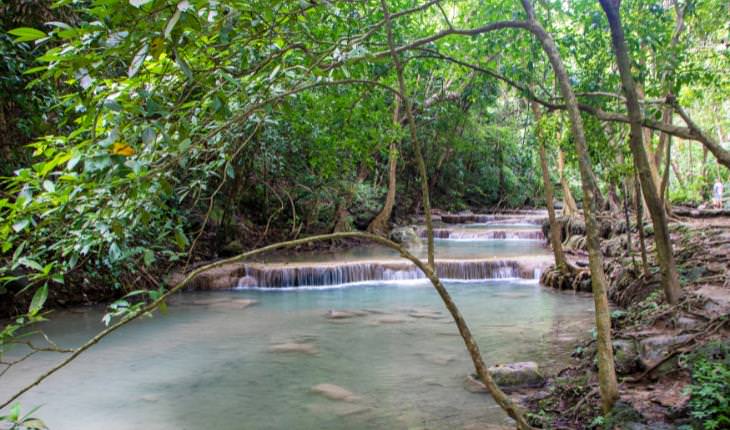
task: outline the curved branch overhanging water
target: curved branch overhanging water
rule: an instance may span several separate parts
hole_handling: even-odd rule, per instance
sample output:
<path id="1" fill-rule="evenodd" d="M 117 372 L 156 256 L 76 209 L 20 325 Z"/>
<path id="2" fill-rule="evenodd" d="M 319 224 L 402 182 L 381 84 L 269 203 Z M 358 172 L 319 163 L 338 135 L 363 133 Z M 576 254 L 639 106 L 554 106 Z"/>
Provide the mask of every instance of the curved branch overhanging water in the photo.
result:
<path id="1" fill-rule="evenodd" d="M 476 342 L 464 318 L 436 273 L 425 263 L 398 244 L 385 238 L 367 233 L 355 232 L 344 232 L 332 234 L 321 235 L 274 244 L 250 251 L 230 258 L 217 261 L 192 271 L 181 281 L 156 300 L 145 306 L 136 313 L 130 314 L 102 331 L 72 352 L 68 357 L 44 373 L 0 404 L 0 409 L 5 408 L 21 396 L 70 363 L 104 338 L 128 323 L 155 310 L 172 295 L 181 290 L 196 276 L 207 271 L 224 265 L 243 261 L 253 256 L 280 249 L 293 247 L 317 241 L 353 238 L 364 239 L 387 247 L 399 252 L 402 257 L 412 262 L 424 273 L 438 293 L 444 304 L 454 320 L 479 376 L 501 406 L 505 399 L 510 408 L 507 412 L 513 417 L 521 415 L 512 403 L 498 388 L 489 375 Z"/>

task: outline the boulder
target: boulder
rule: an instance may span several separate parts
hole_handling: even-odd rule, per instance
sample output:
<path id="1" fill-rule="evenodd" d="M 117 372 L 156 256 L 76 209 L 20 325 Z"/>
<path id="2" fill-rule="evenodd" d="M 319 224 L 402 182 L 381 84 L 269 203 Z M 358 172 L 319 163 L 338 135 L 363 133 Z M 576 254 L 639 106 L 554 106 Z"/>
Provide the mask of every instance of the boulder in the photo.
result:
<path id="1" fill-rule="evenodd" d="M 545 381 L 544 377 L 540 374 L 537 363 L 533 362 L 516 362 L 490 367 L 488 370 L 496 383 L 503 387 L 535 387 L 542 386 Z"/>
<path id="2" fill-rule="evenodd" d="M 242 254 L 245 250 L 245 249 L 241 241 L 236 239 L 227 243 L 221 250 L 221 255 L 227 256 L 236 255 Z"/>
<path id="3" fill-rule="evenodd" d="M 539 371 L 538 365 L 534 362 L 517 362 L 513 363 L 502 364 L 491 367 L 488 370 L 494 381 L 498 385 L 504 389 L 531 388 L 543 386 L 546 380 Z M 467 382 L 466 389 L 472 392 L 486 392 L 486 388 L 476 374 L 472 374 L 467 377 Z"/>
<path id="4" fill-rule="evenodd" d="M 635 342 L 630 339 L 615 339 L 613 342 L 615 365 L 617 373 L 624 375 L 632 373 L 638 370 L 639 366 L 639 353 Z"/>
<path id="5" fill-rule="evenodd" d="M 664 358 L 671 348 L 675 346 L 683 343 L 690 339 L 690 335 L 682 335 L 678 336 L 670 335 L 659 335 L 646 338 L 640 341 L 639 346 L 639 351 L 641 364 L 647 368 L 653 367 L 655 365 Z"/>
<path id="6" fill-rule="evenodd" d="M 413 226 L 407 226 L 405 227 L 399 227 L 392 230 L 389 235 L 390 239 L 397 243 L 401 244 L 407 247 L 418 247 L 422 246 L 422 242 L 416 230 Z"/>

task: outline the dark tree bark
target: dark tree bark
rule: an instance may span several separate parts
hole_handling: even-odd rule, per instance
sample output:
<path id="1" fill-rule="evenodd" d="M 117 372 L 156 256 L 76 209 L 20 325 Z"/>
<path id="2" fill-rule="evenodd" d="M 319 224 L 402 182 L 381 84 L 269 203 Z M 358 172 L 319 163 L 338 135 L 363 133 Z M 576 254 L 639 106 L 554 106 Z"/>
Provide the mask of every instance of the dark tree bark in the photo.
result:
<path id="1" fill-rule="evenodd" d="M 618 397 L 618 391 L 611 338 L 611 323 L 608 304 L 607 289 L 608 284 L 603 267 L 603 257 L 600 249 L 599 228 L 596 216 L 596 208 L 595 184 L 592 180 L 593 174 L 592 164 L 588 151 L 580 110 L 567 73 L 554 40 L 536 20 L 532 6 L 528 0 L 523 0 L 522 3 L 528 15 L 527 28 L 540 42 L 552 66 L 568 111 L 580 168 L 584 205 L 583 209 L 586 226 L 586 236 L 595 309 L 599 376 L 599 385 L 603 410 L 609 412 Z"/>
<path id="2" fill-rule="evenodd" d="M 672 250 L 664 205 L 658 194 L 657 183 L 652 175 L 651 166 L 644 148 L 642 132 L 642 114 L 638 99 L 635 82 L 631 73 L 631 63 L 624 35 L 619 12 L 620 0 L 599 0 L 608 19 L 612 37 L 612 42 L 617 61 L 630 122 L 630 145 L 635 164 L 653 224 L 654 228 L 655 247 L 658 261 L 662 274 L 662 285 L 666 299 L 671 304 L 675 304 L 679 301 L 680 289 L 679 278 Z"/>

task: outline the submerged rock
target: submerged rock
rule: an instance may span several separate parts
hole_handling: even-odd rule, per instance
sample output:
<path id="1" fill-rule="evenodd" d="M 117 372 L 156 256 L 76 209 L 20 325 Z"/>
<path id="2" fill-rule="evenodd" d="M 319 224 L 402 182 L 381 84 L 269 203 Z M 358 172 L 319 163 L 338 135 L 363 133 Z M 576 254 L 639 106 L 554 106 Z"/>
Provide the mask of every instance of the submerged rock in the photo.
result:
<path id="1" fill-rule="evenodd" d="M 295 342 L 287 342 L 289 343 L 284 343 L 273 345 L 269 348 L 269 352 L 278 353 L 299 353 L 311 355 L 315 355 L 319 352 L 317 346 L 311 343 Z"/>
<path id="2" fill-rule="evenodd" d="M 325 314 L 325 318 L 333 320 L 348 319 L 367 315 L 367 312 L 356 311 L 336 310 L 330 310 Z"/>
<path id="3" fill-rule="evenodd" d="M 324 383 L 323 384 L 319 384 L 311 388 L 312 392 L 327 398 L 331 400 L 351 402 L 358 400 L 360 397 L 355 395 L 354 393 L 342 387 L 334 384 Z"/>
<path id="4" fill-rule="evenodd" d="M 375 321 L 379 324 L 398 324 L 405 323 L 409 320 L 400 316 L 387 316 L 385 317 L 380 318 Z"/>
<path id="5" fill-rule="evenodd" d="M 215 308 L 228 309 L 244 309 L 258 303 L 258 300 L 248 299 L 203 299 L 197 300 L 191 302 L 192 305 L 201 306 L 207 306 Z"/>

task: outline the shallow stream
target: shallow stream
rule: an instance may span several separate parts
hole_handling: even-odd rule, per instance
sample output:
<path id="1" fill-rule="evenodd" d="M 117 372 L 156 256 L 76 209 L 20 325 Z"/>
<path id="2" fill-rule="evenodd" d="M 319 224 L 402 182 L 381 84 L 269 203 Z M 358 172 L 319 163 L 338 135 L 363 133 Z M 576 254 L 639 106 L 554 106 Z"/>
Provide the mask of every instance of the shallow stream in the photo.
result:
<path id="1" fill-rule="evenodd" d="M 471 393 L 464 388 L 465 376 L 473 369 L 459 334 L 431 285 L 421 279 L 398 282 L 373 282 L 333 288 L 267 289 L 184 293 L 176 296 L 167 313 L 137 321 L 110 336 L 21 399 L 23 406 L 43 405 L 36 415 L 44 419 L 52 430 L 201 429 L 463 429 L 485 424 L 509 424 L 509 420 L 488 395 Z M 548 371 L 563 365 L 577 336 L 586 336 L 593 318 L 591 297 L 560 293 L 541 288 L 535 280 L 500 279 L 445 283 L 477 338 L 487 364 L 532 360 Z M 439 241 L 441 255 L 454 259 L 500 255 L 539 255 L 547 252 L 540 241 L 481 241 Z M 102 308 L 56 312 L 44 331 L 63 346 L 78 345 L 101 329 Z M 12 369 L 2 380 L 0 398 L 4 398 L 60 358 L 57 354 L 38 355 Z M 333 384 L 349 391 L 343 400 L 334 400 L 313 389 L 321 384 Z M 353 259 L 359 251 L 372 258 L 372 248 L 343 254 L 341 258 Z M 332 310 L 342 312 L 339 319 L 327 318 Z M 320 260 L 312 255 L 301 257 L 307 261 Z"/>

